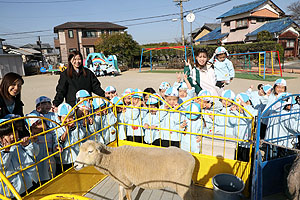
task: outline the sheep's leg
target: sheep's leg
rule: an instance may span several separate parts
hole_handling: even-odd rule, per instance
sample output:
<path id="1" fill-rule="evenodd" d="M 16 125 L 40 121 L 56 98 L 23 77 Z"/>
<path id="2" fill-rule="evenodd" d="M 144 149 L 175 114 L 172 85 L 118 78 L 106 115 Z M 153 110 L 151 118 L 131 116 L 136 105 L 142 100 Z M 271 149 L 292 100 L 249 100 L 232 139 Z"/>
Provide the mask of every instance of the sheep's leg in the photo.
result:
<path id="1" fill-rule="evenodd" d="M 123 200 L 124 195 L 123 190 L 124 192 L 124 187 L 120 185 L 119 186 L 119 200 Z"/>
<path id="2" fill-rule="evenodd" d="M 126 195 L 127 200 L 131 200 L 131 194 L 133 189 L 131 188 L 127 188 L 125 189 Z"/>

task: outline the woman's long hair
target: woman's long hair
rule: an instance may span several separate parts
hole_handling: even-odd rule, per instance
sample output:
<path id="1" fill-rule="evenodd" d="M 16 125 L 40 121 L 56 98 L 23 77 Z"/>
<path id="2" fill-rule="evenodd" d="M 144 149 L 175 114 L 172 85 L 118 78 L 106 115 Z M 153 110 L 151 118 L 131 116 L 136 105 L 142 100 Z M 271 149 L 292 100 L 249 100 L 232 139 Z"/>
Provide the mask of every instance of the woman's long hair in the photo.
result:
<path id="1" fill-rule="evenodd" d="M 83 58 L 82 54 L 78 51 L 74 51 L 70 53 L 68 57 L 68 65 L 67 70 L 67 74 L 71 79 L 73 76 L 73 71 L 75 71 L 71 62 L 72 58 L 78 55 L 80 56 L 81 60 L 81 64 L 79 68 L 79 69 L 83 71 L 83 75 L 86 76 L 86 72 L 83 66 Z"/>
<path id="2" fill-rule="evenodd" d="M 11 96 L 8 91 L 9 86 L 13 85 L 13 83 L 17 80 L 21 80 L 23 86 L 24 82 L 23 77 L 18 74 L 13 72 L 9 72 L 11 73 L 8 73 L 4 76 L 0 85 L 0 94 L 3 98 L 7 100 L 10 99 Z M 21 91 L 16 97 L 16 99 L 21 99 Z"/>
<path id="3" fill-rule="evenodd" d="M 198 55 L 199 56 L 200 53 L 205 53 L 207 57 L 207 63 L 208 61 L 208 53 L 206 49 L 202 48 L 201 48 L 195 51 L 195 59 Z M 196 58 L 195 61 L 195 66 L 200 69 L 201 69 L 205 66 L 200 66 L 200 65 L 197 60 Z"/>

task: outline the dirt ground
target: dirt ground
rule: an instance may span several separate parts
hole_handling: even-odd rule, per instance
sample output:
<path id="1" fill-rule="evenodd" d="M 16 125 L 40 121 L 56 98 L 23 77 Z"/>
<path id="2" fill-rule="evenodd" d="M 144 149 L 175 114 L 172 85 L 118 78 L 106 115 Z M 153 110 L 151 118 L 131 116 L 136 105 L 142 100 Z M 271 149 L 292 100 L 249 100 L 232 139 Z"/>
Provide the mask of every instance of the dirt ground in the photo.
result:
<path id="1" fill-rule="evenodd" d="M 143 90 L 147 87 L 152 87 L 157 91 L 161 82 L 166 81 L 172 84 L 176 81 L 176 74 L 172 73 L 140 73 L 136 70 L 131 70 L 122 73 L 122 75 L 115 77 L 99 77 L 100 82 L 103 89 L 107 86 L 111 85 L 116 87 L 118 94 L 120 94 L 127 88 L 138 88 Z M 25 84 L 23 85 L 22 92 L 22 100 L 25 104 L 24 109 L 24 114 L 31 112 L 35 107 L 35 99 L 40 96 L 44 95 L 52 99 L 54 99 L 56 86 L 60 75 L 43 74 L 45 75 L 40 75 L 24 77 Z M 236 94 L 241 92 L 245 92 L 252 83 L 255 87 L 260 83 L 270 84 L 273 85 L 273 82 L 268 82 L 252 80 L 240 79 L 234 79 L 230 85 L 225 87 L 225 89 L 232 89 Z M 300 93 L 300 74 L 285 74 L 282 76 L 294 76 L 298 78 L 294 79 L 288 79 L 287 82 L 288 88 L 288 92 L 293 93 Z"/>

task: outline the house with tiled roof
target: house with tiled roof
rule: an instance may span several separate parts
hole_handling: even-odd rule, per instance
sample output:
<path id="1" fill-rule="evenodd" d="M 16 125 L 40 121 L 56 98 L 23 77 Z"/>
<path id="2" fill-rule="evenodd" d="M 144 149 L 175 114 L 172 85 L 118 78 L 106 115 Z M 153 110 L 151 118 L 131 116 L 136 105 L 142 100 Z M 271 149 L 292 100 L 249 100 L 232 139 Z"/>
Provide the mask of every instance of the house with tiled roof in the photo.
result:
<path id="1" fill-rule="evenodd" d="M 298 25 L 291 19 L 286 16 L 283 10 L 281 10 L 272 0 L 258 0 L 252 2 L 234 7 L 217 18 L 221 20 L 221 26 L 215 30 L 195 41 L 202 44 L 215 45 L 217 41 L 219 41 L 224 44 L 247 43 L 256 41 L 258 33 L 264 30 L 269 31 L 273 35 L 273 39 L 282 44 L 285 50 L 285 57 L 296 56 L 299 54 L 298 43 L 299 33 L 297 30 Z"/>
<path id="2" fill-rule="evenodd" d="M 193 41 L 197 40 L 209 33 L 216 29 L 216 28 L 220 27 L 220 23 L 204 23 L 204 25 L 203 26 L 192 31 L 192 35 Z M 197 45 L 201 43 L 199 42 L 194 43 Z"/>
<path id="3" fill-rule="evenodd" d="M 114 33 L 119 32 L 123 33 L 127 27 L 108 22 L 68 22 L 54 27 L 54 32 L 58 36 L 54 39 L 54 43 L 56 50 L 60 51 L 60 59 L 62 63 L 67 63 L 68 54 L 73 51 L 80 51 L 85 59 L 89 53 L 93 53 L 95 49 L 94 45 L 96 41 L 101 34 L 110 34 Z"/>

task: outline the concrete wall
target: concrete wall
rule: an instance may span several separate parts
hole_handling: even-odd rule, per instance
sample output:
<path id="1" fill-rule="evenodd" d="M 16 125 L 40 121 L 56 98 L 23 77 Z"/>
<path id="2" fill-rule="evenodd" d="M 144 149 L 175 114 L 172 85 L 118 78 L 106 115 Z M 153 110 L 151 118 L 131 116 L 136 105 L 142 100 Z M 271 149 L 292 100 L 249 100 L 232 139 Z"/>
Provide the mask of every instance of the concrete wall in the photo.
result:
<path id="1" fill-rule="evenodd" d="M 0 78 L 3 78 L 4 75 L 10 72 L 14 72 L 19 74 L 22 76 L 26 75 L 25 74 L 24 68 L 21 55 L 9 54 L 0 54 Z"/>

